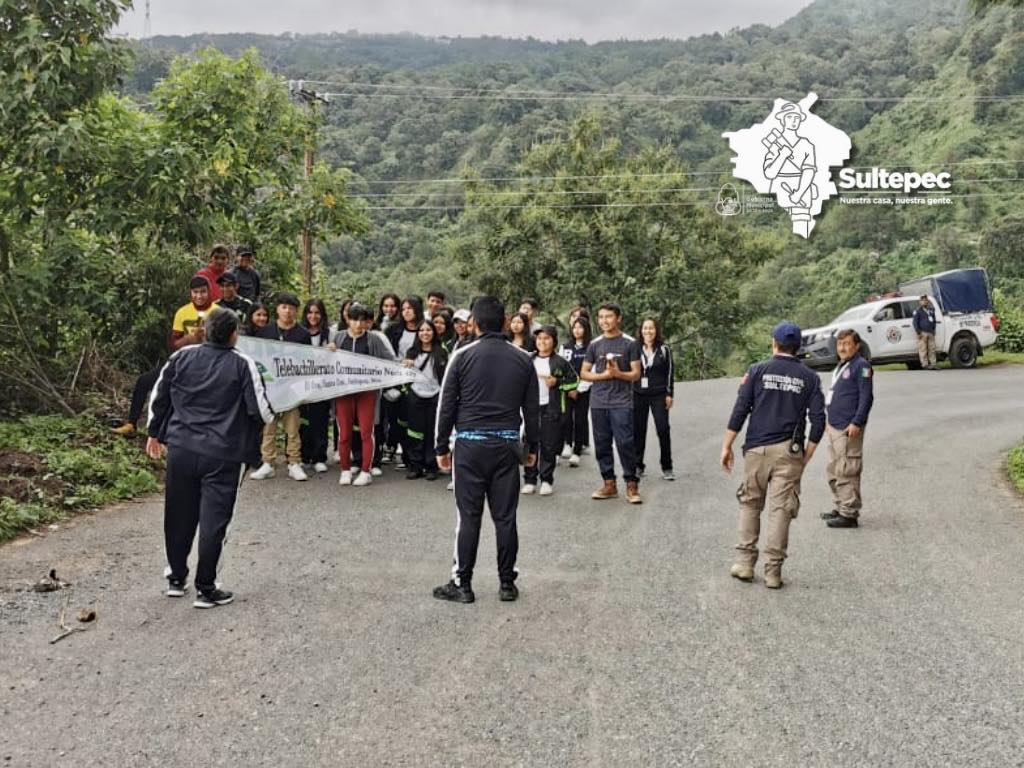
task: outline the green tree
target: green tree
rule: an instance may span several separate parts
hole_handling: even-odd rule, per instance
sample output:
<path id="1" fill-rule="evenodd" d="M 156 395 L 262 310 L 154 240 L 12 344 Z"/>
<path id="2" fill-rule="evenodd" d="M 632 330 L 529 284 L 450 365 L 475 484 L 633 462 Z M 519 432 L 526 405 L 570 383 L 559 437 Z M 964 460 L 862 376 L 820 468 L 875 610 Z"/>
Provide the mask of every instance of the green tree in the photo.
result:
<path id="1" fill-rule="evenodd" d="M 510 189 L 472 183 L 454 249 L 467 274 L 473 275 L 482 290 L 517 301 L 522 295 L 536 296 L 549 315 L 578 303 L 594 308 L 607 300 L 623 306 L 627 330 L 648 315 L 659 319 L 669 342 L 683 346 L 688 374 L 700 377 L 720 373 L 719 363 L 738 339 L 747 316 L 740 301 L 739 288 L 742 280 L 770 250 L 710 211 L 711 195 L 687 190 L 695 185 L 671 152 L 662 149 L 627 156 L 617 140 L 604 137 L 598 117 L 589 113 L 574 122 L 564 136 L 531 149 L 520 167 L 522 182 Z"/>

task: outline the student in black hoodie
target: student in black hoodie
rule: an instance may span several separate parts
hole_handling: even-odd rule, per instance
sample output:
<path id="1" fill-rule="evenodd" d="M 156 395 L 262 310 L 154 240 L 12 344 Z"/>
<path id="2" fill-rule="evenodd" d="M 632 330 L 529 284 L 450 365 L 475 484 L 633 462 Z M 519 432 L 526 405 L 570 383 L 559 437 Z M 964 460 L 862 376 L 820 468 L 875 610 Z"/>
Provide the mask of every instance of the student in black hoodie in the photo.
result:
<path id="1" fill-rule="evenodd" d="M 577 389 L 570 391 L 563 423 L 563 437 L 564 449 L 561 457 L 568 460 L 571 467 L 579 466 L 581 455 L 589 445 L 589 422 L 590 382 L 580 381 Z M 572 367 L 578 378 L 592 335 L 589 317 L 585 312 L 581 312 L 570 323 L 570 338 L 561 349 L 561 355 Z"/>
<path id="2" fill-rule="evenodd" d="M 653 415 L 660 448 L 660 460 L 663 480 L 675 480 L 672 463 L 669 412 L 673 404 L 674 384 L 674 363 L 671 349 L 663 341 L 659 324 L 654 318 L 648 318 L 643 321 L 637 335 L 640 341 L 641 378 L 634 383 L 634 432 L 637 460 L 637 470 L 641 477 L 644 473 L 644 457 L 649 413 Z"/>
<path id="3" fill-rule="evenodd" d="M 407 479 L 417 479 L 425 475 L 427 480 L 437 480 L 438 468 L 434 446 L 438 398 L 449 354 L 442 345 L 434 324 L 425 318 L 419 325 L 417 339 L 407 353 L 403 363 L 407 367 L 415 367 L 424 373 L 428 381 L 411 383 L 408 394 L 408 439 L 409 451 L 405 461 L 408 467 Z"/>
<path id="4" fill-rule="evenodd" d="M 333 410 L 333 400 L 325 400 L 317 402 L 300 405 L 300 438 L 303 464 L 314 468 L 315 473 L 327 473 L 328 428 Z M 328 325 L 328 314 L 322 299 L 309 299 L 303 308 L 300 321 L 309 334 L 312 346 L 327 347 L 331 342 L 331 336 Z"/>
<path id="5" fill-rule="evenodd" d="M 538 380 L 538 393 L 541 417 L 539 459 L 534 465 L 525 467 L 522 494 L 531 494 L 537 491 L 539 495 L 545 496 L 553 493 L 554 472 L 557 456 L 562 440 L 562 425 L 569 393 L 574 392 L 578 383 L 578 377 L 571 364 L 555 353 L 557 342 L 557 331 L 553 325 L 540 326 L 535 335 L 536 353 L 531 357 Z M 539 492 L 536 485 L 539 477 L 540 483 Z"/>

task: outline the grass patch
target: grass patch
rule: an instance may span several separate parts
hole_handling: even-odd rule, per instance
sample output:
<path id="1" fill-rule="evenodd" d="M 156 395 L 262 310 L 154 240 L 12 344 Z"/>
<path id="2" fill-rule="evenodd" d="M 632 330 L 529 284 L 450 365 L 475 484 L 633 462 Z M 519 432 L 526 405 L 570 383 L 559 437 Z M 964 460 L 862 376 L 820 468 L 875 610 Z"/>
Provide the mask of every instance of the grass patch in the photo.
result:
<path id="1" fill-rule="evenodd" d="M 1018 490 L 1024 493 L 1024 442 L 1010 451 L 1007 461 L 1007 471 L 1011 481 L 1016 486 Z"/>
<path id="2" fill-rule="evenodd" d="M 984 367 L 996 365 L 1024 365 L 1024 353 L 1008 352 L 991 347 L 986 349 L 984 355 L 978 358 L 977 367 Z M 894 363 L 875 366 L 875 371 L 891 371 L 907 370 L 907 366 L 902 363 Z M 950 361 L 946 360 L 938 363 L 939 369 L 948 369 L 952 367 Z"/>
<path id="3" fill-rule="evenodd" d="M 127 439 L 112 434 L 103 424 L 88 416 L 68 417 L 47 415 L 0 422 L 0 541 L 8 539 L 28 528 L 62 519 L 71 513 L 100 507 L 107 504 L 157 490 L 160 465 L 145 457 L 141 438 Z"/>

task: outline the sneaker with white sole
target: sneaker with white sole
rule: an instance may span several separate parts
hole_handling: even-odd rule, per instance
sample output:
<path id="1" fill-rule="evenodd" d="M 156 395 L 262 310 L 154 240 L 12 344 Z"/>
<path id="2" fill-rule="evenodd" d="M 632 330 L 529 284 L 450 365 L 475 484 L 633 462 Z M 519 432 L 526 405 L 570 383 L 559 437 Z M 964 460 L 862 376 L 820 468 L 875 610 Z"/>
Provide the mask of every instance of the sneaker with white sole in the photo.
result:
<path id="1" fill-rule="evenodd" d="M 550 483 L 546 482 L 542 482 L 538 491 L 538 495 L 543 496 L 548 496 L 553 494 L 553 487 Z"/>
<path id="2" fill-rule="evenodd" d="M 207 609 L 232 603 L 234 598 L 232 593 L 216 588 L 209 591 L 200 592 L 197 596 L 193 604 L 195 608 Z"/>
<path id="3" fill-rule="evenodd" d="M 573 453 L 569 458 L 569 467 L 578 467 L 580 463 L 580 455 Z"/>
<path id="4" fill-rule="evenodd" d="M 328 471 L 328 467 L 326 463 L 322 462 L 317 462 L 314 466 L 314 471 L 318 474 L 326 473 Z"/>
<path id="5" fill-rule="evenodd" d="M 188 592 L 188 585 L 181 581 L 168 579 L 168 586 L 165 592 L 166 596 L 175 598 L 182 597 Z"/>
<path id="6" fill-rule="evenodd" d="M 352 484 L 352 476 L 351 472 L 346 470 L 341 472 L 339 480 L 339 485 L 346 486 Z"/>
<path id="7" fill-rule="evenodd" d="M 354 475 L 360 471 L 360 467 L 358 465 L 354 465 L 350 467 L 350 472 Z"/>
<path id="8" fill-rule="evenodd" d="M 383 475 L 382 469 L 379 467 L 371 467 L 370 473 L 372 477 L 379 477 Z"/>
<path id="9" fill-rule="evenodd" d="M 360 472 L 355 478 L 352 482 L 352 486 L 365 486 L 371 484 L 373 479 L 372 475 L 368 472 Z"/>
<path id="10" fill-rule="evenodd" d="M 536 485 L 527 483 L 521 488 L 521 493 L 525 495 L 530 495 L 535 493 L 536 489 Z"/>
<path id="11" fill-rule="evenodd" d="M 666 481 L 675 481 L 675 476 L 673 470 L 663 470 L 662 475 L 662 479 Z"/>
<path id="12" fill-rule="evenodd" d="M 264 462 L 261 466 L 250 474 L 250 479 L 255 480 L 262 480 L 274 477 L 275 473 L 275 470 L 271 463 Z"/>
<path id="13" fill-rule="evenodd" d="M 572 450 L 570 446 L 566 445 L 563 449 L 560 456 L 563 459 L 570 459 L 572 455 Z"/>
<path id="14" fill-rule="evenodd" d="M 288 467 L 288 475 L 292 480 L 299 481 L 304 481 L 308 479 L 307 475 L 300 464 L 290 464 Z"/>
<path id="15" fill-rule="evenodd" d="M 454 481 L 449 481 L 446 486 L 446 490 L 449 491 L 454 491 Z"/>

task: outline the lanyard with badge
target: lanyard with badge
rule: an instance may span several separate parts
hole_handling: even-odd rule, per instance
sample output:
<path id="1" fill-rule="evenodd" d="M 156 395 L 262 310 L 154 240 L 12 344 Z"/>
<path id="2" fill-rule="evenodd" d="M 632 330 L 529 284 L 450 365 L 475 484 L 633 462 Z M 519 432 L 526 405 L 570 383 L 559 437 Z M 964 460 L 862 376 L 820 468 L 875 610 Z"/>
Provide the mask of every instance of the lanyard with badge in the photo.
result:
<path id="1" fill-rule="evenodd" d="M 652 368 L 657 355 L 657 349 L 654 350 L 649 359 L 645 349 L 641 348 L 641 362 L 643 371 L 640 381 L 640 389 L 649 389 L 649 380 L 648 371 Z"/>
<path id="2" fill-rule="evenodd" d="M 833 372 L 830 386 L 826 396 L 825 402 L 826 406 L 830 405 L 832 400 L 834 389 L 839 379 L 849 367 L 852 361 L 846 361 L 836 368 Z"/>

